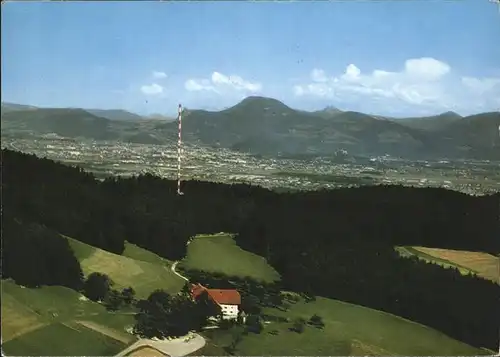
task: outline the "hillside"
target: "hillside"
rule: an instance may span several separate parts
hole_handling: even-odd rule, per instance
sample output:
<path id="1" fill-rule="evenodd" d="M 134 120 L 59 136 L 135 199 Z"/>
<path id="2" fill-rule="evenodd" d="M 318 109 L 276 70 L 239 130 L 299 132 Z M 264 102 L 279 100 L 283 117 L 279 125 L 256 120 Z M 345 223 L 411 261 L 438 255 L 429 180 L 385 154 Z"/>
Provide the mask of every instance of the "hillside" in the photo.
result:
<path id="1" fill-rule="evenodd" d="M 498 129 L 500 125 L 500 112 L 491 112 L 462 117 L 455 113 L 451 112 L 447 112 L 438 116 L 423 118 L 397 119 L 404 125 L 422 130 L 435 136 L 434 144 L 436 149 L 445 157 L 458 157 L 479 159 L 500 160 L 500 135 Z"/>
<path id="2" fill-rule="evenodd" d="M 203 143 L 207 145 L 219 144 L 224 147 L 237 148 L 258 153 L 276 153 L 280 151 L 301 150 L 302 143 L 298 140 L 292 142 L 288 140 L 290 135 L 289 128 L 313 118 L 310 114 L 298 113 L 277 100 L 258 97 L 249 97 L 233 107 L 217 112 L 211 112 L 199 110 L 188 111 L 183 122 L 183 130 L 187 133 L 192 133 Z M 246 148 L 246 143 L 254 141 L 258 141 Z"/>
<path id="3" fill-rule="evenodd" d="M 12 103 L 6 102 L 2 102 L 1 105 L 1 112 L 2 116 L 5 113 L 14 111 L 25 110 L 34 110 L 39 109 L 36 107 L 27 105 Z"/>
<path id="4" fill-rule="evenodd" d="M 252 96 L 229 108 L 222 111 L 186 110 L 184 114 L 183 133 L 185 141 L 210 146 L 218 146 L 260 155 L 276 156 L 305 155 L 328 156 L 341 149 L 347 150 L 350 155 L 388 155 L 410 158 L 457 158 L 500 159 L 500 138 L 498 134 L 499 113 L 485 113 L 463 118 L 452 112 L 431 117 L 392 119 L 328 107 L 323 110 L 312 112 L 293 109 L 275 99 Z M 143 119 L 138 115 L 118 110 L 47 109 L 26 110 L 20 106 L 24 110 L 9 111 L 2 115 L 2 135 L 15 135 L 56 133 L 68 137 L 84 137 L 99 140 L 116 140 L 128 142 L 159 145 L 176 139 L 177 123 L 171 120 Z"/>
<path id="5" fill-rule="evenodd" d="M 180 267 L 190 270 L 198 270 L 215 273 L 221 273 L 230 276 L 237 276 L 243 278 L 249 278 L 268 283 L 279 280 L 279 275 L 272 267 L 268 265 L 264 258 L 243 250 L 237 246 L 232 236 L 228 234 L 220 234 L 218 235 L 199 235 L 193 238 L 188 247 L 186 258 L 181 261 Z"/>
<path id="6" fill-rule="evenodd" d="M 125 121 L 139 121 L 143 119 L 143 117 L 139 115 L 125 110 L 117 109 L 84 109 L 85 111 L 98 117 L 106 118 L 110 120 Z M 7 102 L 1 102 L 1 110 L 2 114 L 9 112 L 16 111 L 38 110 L 57 109 L 65 109 L 63 108 L 45 108 L 27 105 Z"/>
<path id="7" fill-rule="evenodd" d="M 232 107 L 219 112 L 193 111 L 187 113 L 183 128 L 186 132 L 194 134 L 199 140 L 207 145 L 215 143 L 237 150 L 266 155 L 275 155 L 279 153 L 286 155 L 308 154 L 329 155 L 340 149 L 345 149 L 354 154 L 365 154 L 370 153 L 383 154 L 390 152 L 400 155 L 412 155 L 428 146 L 428 139 L 422 133 L 390 121 L 376 119 L 375 117 L 355 112 L 343 112 L 337 111 L 333 114 L 311 113 L 295 110 L 274 99 L 259 97 L 249 97 Z M 325 113 L 332 113 L 331 108 Z"/>
<path id="8" fill-rule="evenodd" d="M 411 128 L 424 130 L 429 131 L 435 131 L 444 129 L 450 124 L 458 121 L 463 118 L 463 117 L 456 113 L 450 111 L 435 116 L 423 117 L 404 118 L 392 119 L 395 122 L 402 124 Z"/>
<path id="9" fill-rule="evenodd" d="M 153 113 L 144 118 L 146 119 L 155 120 L 167 121 L 172 121 L 176 120 L 176 117 L 169 116 L 157 113 Z"/>
<path id="10" fill-rule="evenodd" d="M 274 308 L 263 308 L 263 315 L 268 322 L 261 333 L 245 335 L 237 347 L 238 354 L 243 355 L 477 355 L 488 354 L 485 350 L 474 348 L 450 338 L 432 329 L 383 312 L 334 300 L 322 298 L 307 302 L 302 299 L 287 299 L 294 293 L 284 293 L 288 306 L 285 310 Z M 88 301 L 72 290 L 60 287 L 47 287 L 36 289 L 23 288 L 8 281 L 2 281 L 3 286 L 2 299 L 3 348 L 6 353 L 17 355 L 113 355 L 135 341 L 135 337 L 124 331 L 134 323 L 133 315 L 126 313 L 113 313 L 105 311 L 101 305 Z M 222 348 L 229 345 L 238 328 L 229 331 L 221 330 L 211 330 L 204 332 L 209 341 L 207 346 L 191 355 L 210 355 L 211 350 L 217 351 L 216 355 L 228 355 Z M 296 318 L 308 319 L 314 314 L 320 314 L 326 327 L 322 330 L 307 325 L 305 332 L 298 334 L 289 330 Z M 147 261 L 152 264 L 162 264 L 162 257 L 127 243 L 126 254 L 133 256 L 138 260 Z M 89 247 L 73 241 L 72 245 L 80 259 L 88 253 Z M 120 260 L 120 256 L 110 255 L 105 260 Z M 210 240 L 210 237 L 199 236 L 199 241 Z M 217 240 L 225 237 L 212 237 Z"/>
<path id="11" fill-rule="evenodd" d="M 125 315 L 107 312 L 104 307 L 99 304 L 86 300 L 82 295 L 70 289 L 58 286 L 44 287 L 32 289 L 17 285 L 8 280 L 2 280 L 2 350 L 9 355 L 50 355 L 54 356 L 77 355 L 114 355 L 134 341 L 135 337 L 126 332 L 125 328 L 133 324 L 133 315 Z"/>
<path id="12" fill-rule="evenodd" d="M 65 137 L 73 138 L 77 137 L 88 138 L 98 140 L 112 140 L 118 138 L 118 134 L 112 130 L 110 120 L 96 116 L 82 109 L 54 109 L 40 108 L 35 110 L 21 110 L 11 111 L 3 114 L 1 119 L 2 123 L 2 132 L 6 130 L 22 132 L 33 132 L 39 134 L 46 134 L 53 133 Z"/>
<path id="13" fill-rule="evenodd" d="M 313 355 L 325 356 L 329 355 L 354 356 L 381 355 L 385 356 L 478 355 L 488 355 L 487 351 L 471 347 L 429 328 L 387 313 L 330 299 L 317 297 L 314 301 L 305 302 L 303 298 L 296 302 L 288 300 L 290 307 L 285 311 L 273 308 L 266 308 L 263 312 L 266 322 L 263 331 L 259 334 L 250 333 L 242 336 L 241 342 L 237 344 L 234 354 L 246 356 L 269 355 L 273 356 L 296 355 L 300 356 Z M 220 347 L 215 356 L 225 352 L 223 348 L 230 344 L 234 336 L 238 334 L 238 328 L 234 328 L 230 331 L 216 330 L 204 332 L 209 339 L 209 344 L 195 355 L 203 355 L 216 347 Z M 304 332 L 298 333 L 290 330 L 295 320 L 302 318 L 308 321 L 314 313 L 320 315 L 325 325 L 322 330 L 306 324 Z"/>
<path id="14" fill-rule="evenodd" d="M 136 337 L 126 331 L 135 324 L 134 311 L 112 312 L 108 311 L 100 304 L 92 302 L 76 291 L 62 286 L 44 286 L 37 288 L 29 288 L 16 284 L 10 280 L 2 280 L 2 347 L 5 352 L 12 355 L 114 355 L 135 341 Z M 127 242 L 123 255 L 113 254 L 70 238 L 59 237 L 62 242 L 67 239 L 86 276 L 92 272 L 101 272 L 109 275 L 115 283 L 113 287 L 119 289 L 131 286 L 135 289 L 138 298 L 146 298 L 154 289 L 163 289 L 171 293 L 177 293 L 185 282 L 170 271 L 169 262 L 155 254 Z"/>
<path id="15" fill-rule="evenodd" d="M 143 249 L 128 243 L 123 255 L 114 254 L 91 246 L 73 239 L 67 238 L 82 268 L 84 274 L 87 276 L 93 272 L 99 272 L 108 275 L 114 283 L 114 288 L 121 289 L 131 287 L 135 290 L 138 298 L 146 298 L 152 292 L 157 289 L 163 289 L 170 293 L 176 293 L 182 288 L 184 281 L 173 273 L 166 261 L 156 255 L 158 259 L 153 264 L 154 254 Z M 126 255 L 137 256 L 148 256 L 147 261 L 143 259 L 137 260 Z"/>
<path id="16" fill-rule="evenodd" d="M 86 139 L 119 141 L 142 144 L 162 144 L 175 139 L 175 128 L 167 127 L 167 131 L 156 127 L 165 123 L 157 119 L 143 118 L 135 114 L 117 110 L 87 110 L 75 108 L 64 109 L 58 108 L 43 108 L 27 109 L 23 106 L 15 110 L 8 109 L 2 113 L 2 136 L 17 137 L 35 137 L 40 135 L 53 134 L 63 137 L 77 139 L 85 138 Z"/>
<path id="17" fill-rule="evenodd" d="M 143 117 L 137 114 L 128 111 L 115 109 L 86 109 L 86 111 L 94 115 L 111 120 L 124 121 L 138 121 L 143 120 Z"/>
<path id="18" fill-rule="evenodd" d="M 231 108 L 218 112 L 190 111 L 186 118 L 183 128 L 207 145 L 215 143 L 238 150 L 265 155 L 274 155 L 281 153 L 286 155 L 301 154 L 329 155 L 340 149 L 345 149 L 352 155 L 380 155 L 387 154 L 409 158 L 428 157 L 472 157 L 477 158 L 483 155 L 489 158 L 496 158 L 500 152 L 480 141 L 471 142 L 470 137 L 485 139 L 492 136 L 492 128 L 496 128 L 496 113 L 486 113 L 461 119 L 459 115 L 451 112 L 432 117 L 391 120 L 358 112 L 342 111 L 332 108 L 310 113 L 293 109 L 274 99 L 259 97 L 248 97 Z M 468 131 L 457 129 L 452 125 L 468 122 L 474 123 L 467 126 Z M 462 146 L 470 146 L 470 151 L 463 151 Z M 452 140 L 446 140 L 451 134 Z"/>
<path id="19" fill-rule="evenodd" d="M 152 145 L 158 145 L 164 143 L 160 139 L 148 133 L 141 132 L 139 133 L 128 136 L 124 138 L 124 142 Z"/>
<path id="20" fill-rule="evenodd" d="M 446 127 L 440 130 L 439 134 L 443 137 L 444 141 L 452 143 L 457 149 L 471 156 L 478 158 L 482 157 L 487 158 L 492 150 L 496 153 L 495 158 L 500 157 L 500 133 L 498 129 L 500 126 L 500 112 L 492 112 L 474 115 L 452 122 Z"/>
<path id="21" fill-rule="evenodd" d="M 331 118 L 343 112 L 339 109 L 333 106 L 328 106 L 321 110 L 313 111 L 312 114 L 318 116 L 328 119 L 329 118 Z"/>
<path id="22" fill-rule="evenodd" d="M 451 127 L 456 117 L 449 112 L 437 117 L 438 123 L 432 118 L 419 118 L 418 122 L 428 124 L 407 126 L 403 118 L 402 122 L 356 112 L 327 111 L 309 113 L 292 109 L 280 102 L 266 98 L 250 97 L 231 108 L 220 112 L 194 111 L 188 113 L 184 122 L 185 135 L 206 145 L 218 145 L 255 154 L 274 156 L 279 153 L 284 156 L 297 155 L 329 155 L 341 149 L 347 149 L 350 155 L 383 155 L 387 154 L 409 158 L 453 158 L 500 159 L 499 142 L 493 136 L 493 142 L 477 140 L 471 143 L 469 137 L 491 138 L 497 127 L 493 119 L 498 113 L 488 113 L 464 118 L 463 122 L 471 121 L 475 123 L 466 130 L 457 130 Z M 175 131 L 175 123 L 171 123 L 169 130 L 171 136 Z"/>

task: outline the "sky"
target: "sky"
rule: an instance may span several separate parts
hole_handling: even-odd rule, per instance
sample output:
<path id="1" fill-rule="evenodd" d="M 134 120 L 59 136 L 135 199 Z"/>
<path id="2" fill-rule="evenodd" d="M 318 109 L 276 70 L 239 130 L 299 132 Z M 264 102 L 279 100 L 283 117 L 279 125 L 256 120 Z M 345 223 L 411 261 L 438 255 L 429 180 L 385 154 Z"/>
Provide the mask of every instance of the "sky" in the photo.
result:
<path id="1" fill-rule="evenodd" d="M 500 6 L 485 0 L 434 0 L 304 2 L 244 2 L 200 2 L 7 2 L 2 5 L 1 20 L 1 93 L 2 101 L 49 107 L 74 107 L 129 110 L 140 114 L 175 114 L 179 102 L 186 108 L 218 110 L 231 106 L 252 95 L 276 98 L 295 109 L 315 110 L 328 106 L 374 114 L 397 116 L 418 116 L 453 111 L 463 115 L 500 110 Z"/>

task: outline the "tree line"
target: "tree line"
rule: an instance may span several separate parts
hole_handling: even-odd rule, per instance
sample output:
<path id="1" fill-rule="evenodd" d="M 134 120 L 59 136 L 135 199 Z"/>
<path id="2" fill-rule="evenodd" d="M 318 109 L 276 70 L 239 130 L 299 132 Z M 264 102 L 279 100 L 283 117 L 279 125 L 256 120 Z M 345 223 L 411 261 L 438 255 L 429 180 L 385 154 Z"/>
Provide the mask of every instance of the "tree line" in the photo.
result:
<path id="1" fill-rule="evenodd" d="M 240 247 L 265 257 L 281 275 L 283 288 L 311 295 L 318 295 L 343 300 L 393 313 L 435 328 L 468 344 L 495 349 L 498 345 L 498 333 L 500 286 L 474 276 L 465 276 L 452 269 L 446 269 L 414 259 L 400 258 L 393 246 L 405 245 L 424 246 L 500 253 L 500 193 L 479 198 L 440 188 L 416 188 L 396 186 L 378 186 L 304 192 L 277 192 L 245 184 L 232 185 L 193 181 L 184 182 L 185 196 L 176 196 L 176 182 L 147 174 L 129 178 L 109 178 L 101 182 L 83 170 L 9 150 L 2 150 L 2 191 L 4 212 L 9 212 L 12 227 L 16 219 L 24 227 L 33 224 L 118 254 L 123 252 L 125 239 L 169 259 L 178 260 L 185 256 L 187 239 L 197 233 L 233 232 Z M 53 279 L 49 261 L 56 255 L 61 268 L 75 266 L 76 259 L 64 244 L 49 243 L 50 250 L 40 250 L 38 243 L 46 240 L 39 231 L 26 231 L 24 243 L 16 245 L 18 232 L 11 228 L 3 234 L 10 242 L 2 251 L 12 262 L 35 255 L 46 264 L 48 273 L 28 265 L 12 263 L 4 277 L 28 276 L 39 282 L 75 287 L 80 273 L 73 267 L 71 278 Z M 22 246 L 32 250 L 30 255 L 23 251 Z"/>

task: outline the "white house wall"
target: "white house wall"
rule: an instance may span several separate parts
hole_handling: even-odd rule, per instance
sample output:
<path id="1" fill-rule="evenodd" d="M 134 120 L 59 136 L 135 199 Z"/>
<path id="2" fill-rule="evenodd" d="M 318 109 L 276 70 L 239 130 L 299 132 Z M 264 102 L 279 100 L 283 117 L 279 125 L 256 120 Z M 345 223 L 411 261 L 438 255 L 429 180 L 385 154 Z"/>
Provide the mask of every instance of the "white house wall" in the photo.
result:
<path id="1" fill-rule="evenodd" d="M 222 315 L 223 319 L 237 319 L 239 311 L 238 305 L 220 304 L 221 309 L 222 311 Z"/>

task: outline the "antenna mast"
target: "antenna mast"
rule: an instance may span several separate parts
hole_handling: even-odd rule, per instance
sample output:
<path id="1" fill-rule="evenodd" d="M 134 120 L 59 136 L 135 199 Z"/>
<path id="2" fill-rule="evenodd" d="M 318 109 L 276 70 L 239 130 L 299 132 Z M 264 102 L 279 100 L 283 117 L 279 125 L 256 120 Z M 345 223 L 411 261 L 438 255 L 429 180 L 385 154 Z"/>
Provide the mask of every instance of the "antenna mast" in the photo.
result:
<path id="1" fill-rule="evenodd" d="M 182 140 L 182 113 L 183 109 L 181 104 L 179 104 L 178 109 L 178 162 L 177 183 L 177 195 L 181 195 L 185 194 L 181 191 L 181 172 Z"/>

